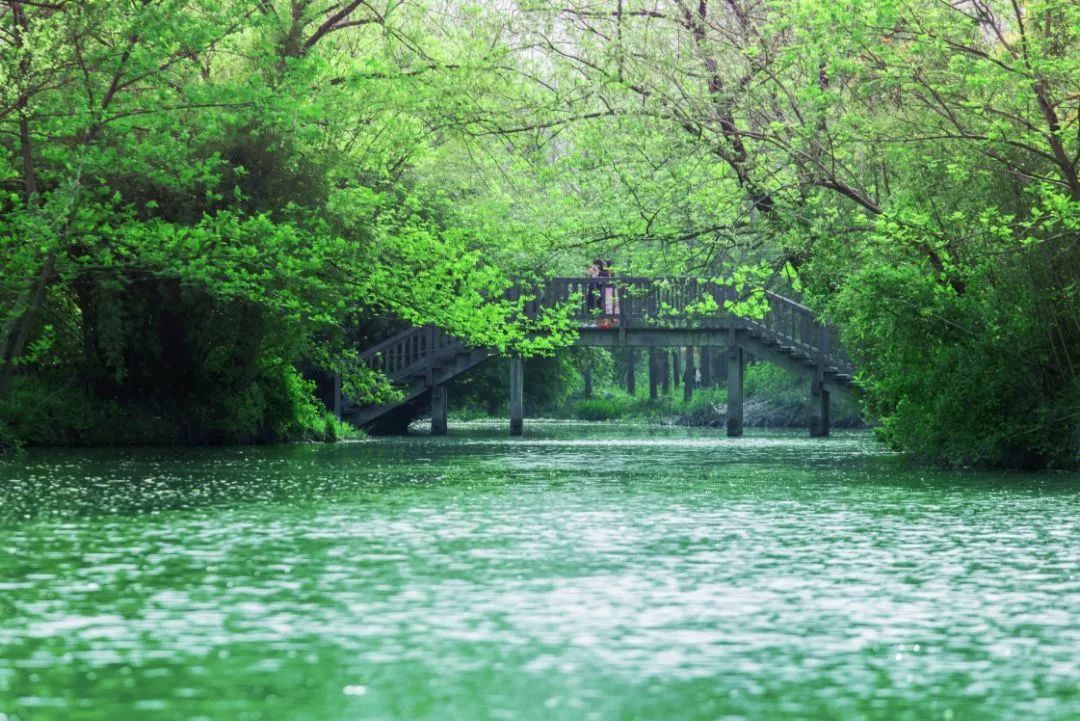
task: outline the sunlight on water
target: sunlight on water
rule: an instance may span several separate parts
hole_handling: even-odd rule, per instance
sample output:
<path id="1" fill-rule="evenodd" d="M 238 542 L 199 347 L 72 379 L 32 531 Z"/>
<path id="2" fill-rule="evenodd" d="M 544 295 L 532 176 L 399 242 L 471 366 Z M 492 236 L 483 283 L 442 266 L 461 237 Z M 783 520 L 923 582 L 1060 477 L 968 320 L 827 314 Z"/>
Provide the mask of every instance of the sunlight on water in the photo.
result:
<path id="1" fill-rule="evenodd" d="M 936 472 L 908 464 L 857 433 L 822 441 L 773 432 L 730 441 L 718 432 L 616 424 L 529 423 L 525 438 L 509 438 L 502 423 L 456 425 L 448 438 L 391 438 L 331 446 L 214 449 L 38 450 L 0 464 L 0 721 L 169 719 L 598 719 L 1080 719 L 1080 477 Z"/>

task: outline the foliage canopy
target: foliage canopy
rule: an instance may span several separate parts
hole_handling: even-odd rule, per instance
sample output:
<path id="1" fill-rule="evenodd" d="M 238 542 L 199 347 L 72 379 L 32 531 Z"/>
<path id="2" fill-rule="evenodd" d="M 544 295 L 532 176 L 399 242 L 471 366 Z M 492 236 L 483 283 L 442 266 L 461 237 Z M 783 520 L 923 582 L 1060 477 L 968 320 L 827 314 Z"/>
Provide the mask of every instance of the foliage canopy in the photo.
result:
<path id="1" fill-rule="evenodd" d="M 215 428 L 233 428 L 223 407 L 249 400 L 244 432 L 277 427 L 311 396 L 297 370 L 346 363 L 359 344 L 402 323 L 436 323 L 476 343 L 543 352 L 566 340 L 558 319 L 548 319 L 553 334 L 538 342 L 501 294 L 513 277 L 554 272 L 579 274 L 592 254 L 614 257 L 620 270 L 637 274 L 693 274 L 801 293 L 818 312 L 840 323 L 861 366 L 866 405 L 889 443 L 945 462 L 1038 465 L 1073 462 L 1080 439 L 1080 6 L 1070 0 L 856 0 L 840 4 L 818 0 L 635 0 L 483 3 L 466 0 L 55 1 L 0 3 L 0 322 L 0 394 L 31 377 L 94 398 L 189 414 L 191 402 Z M 252 388 L 284 388 L 279 412 L 252 400 Z M 353 390 L 377 396 L 378 380 L 357 373 Z"/>

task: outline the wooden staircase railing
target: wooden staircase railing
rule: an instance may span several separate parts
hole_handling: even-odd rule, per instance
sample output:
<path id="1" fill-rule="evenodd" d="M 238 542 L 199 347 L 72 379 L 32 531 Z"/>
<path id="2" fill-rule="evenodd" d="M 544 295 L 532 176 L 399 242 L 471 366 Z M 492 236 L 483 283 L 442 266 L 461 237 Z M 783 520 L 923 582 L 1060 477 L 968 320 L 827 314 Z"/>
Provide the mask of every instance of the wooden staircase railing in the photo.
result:
<path id="1" fill-rule="evenodd" d="M 381 373 L 393 382 L 429 369 L 440 361 L 452 357 L 466 346 L 463 342 L 440 329 L 431 325 L 422 327 L 407 329 L 363 351 L 359 356 L 360 361 L 365 362 L 373 369 Z"/>

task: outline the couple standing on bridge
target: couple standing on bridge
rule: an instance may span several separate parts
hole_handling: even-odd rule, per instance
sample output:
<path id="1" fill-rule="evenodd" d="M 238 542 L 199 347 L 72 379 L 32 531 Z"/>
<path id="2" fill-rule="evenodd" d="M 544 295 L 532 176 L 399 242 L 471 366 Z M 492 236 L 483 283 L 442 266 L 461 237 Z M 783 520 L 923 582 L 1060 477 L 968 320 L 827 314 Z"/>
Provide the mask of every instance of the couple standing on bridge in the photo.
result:
<path id="1" fill-rule="evenodd" d="M 600 316 L 599 323 L 599 328 L 608 328 L 617 324 L 619 313 L 619 304 L 617 292 L 613 283 L 605 280 L 614 276 L 612 260 L 593 259 L 592 264 L 586 273 L 589 279 L 586 301 L 587 314 L 590 318 Z"/>

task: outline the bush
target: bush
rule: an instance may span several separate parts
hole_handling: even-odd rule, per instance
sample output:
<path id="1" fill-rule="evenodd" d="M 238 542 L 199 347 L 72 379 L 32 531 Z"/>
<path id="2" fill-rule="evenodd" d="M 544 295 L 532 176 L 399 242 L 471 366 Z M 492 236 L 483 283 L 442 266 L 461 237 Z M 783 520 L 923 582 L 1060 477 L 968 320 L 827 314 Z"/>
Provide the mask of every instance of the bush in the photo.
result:
<path id="1" fill-rule="evenodd" d="M 108 445 L 129 444 L 250 443 L 293 441 L 333 441 L 363 434 L 333 417 L 314 396 L 314 385 L 286 363 L 269 363 L 252 383 L 238 389 L 220 388 L 175 404 L 152 399 L 145 402 L 123 402 L 97 398 L 80 387 L 39 376 L 18 376 L 0 404 L 0 448 L 27 445 Z"/>
<path id="2" fill-rule="evenodd" d="M 663 420 L 681 412 L 681 401 L 676 401 L 670 397 L 661 397 L 654 401 L 645 397 L 628 395 L 621 387 L 607 387 L 597 391 L 593 398 L 580 398 L 572 402 L 566 411 L 570 417 L 581 420 L 597 421 L 627 419 L 642 420 Z"/>
<path id="3" fill-rule="evenodd" d="M 625 397 L 599 397 L 579 399 L 572 406 L 571 415 L 578 419 L 588 421 L 602 421 L 615 420 L 628 417 L 635 414 L 637 400 L 626 395 Z"/>
<path id="4" fill-rule="evenodd" d="M 836 308 L 843 314 L 849 346 L 857 349 L 869 411 L 880 420 L 878 435 L 894 447 L 939 463 L 1031 468 L 1075 464 L 1080 438 L 1080 383 L 1071 360 L 1080 354 L 1080 325 L 1075 304 L 1076 289 L 1048 299 L 1053 284 L 1028 268 L 1010 268 L 989 263 L 969 274 L 964 294 L 945 288 L 913 266 L 875 267 L 864 270 L 856 283 L 837 297 Z M 1045 332 L 1058 321 L 1058 333 Z"/>
<path id="5" fill-rule="evenodd" d="M 43 444 L 58 445 L 72 442 L 74 438 L 91 431 L 97 425 L 93 404 L 86 393 L 72 387 L 70 383 L 51 383 L 47 378 L 18 376 L 13 379 L 9 392 L 0 400 L 0 439 L 5 445 L 14 446 L 29 444 Z"/>

